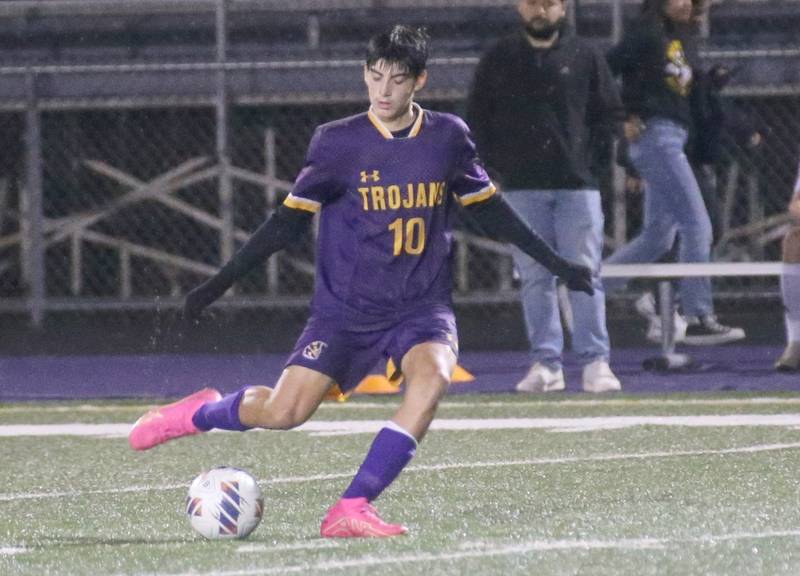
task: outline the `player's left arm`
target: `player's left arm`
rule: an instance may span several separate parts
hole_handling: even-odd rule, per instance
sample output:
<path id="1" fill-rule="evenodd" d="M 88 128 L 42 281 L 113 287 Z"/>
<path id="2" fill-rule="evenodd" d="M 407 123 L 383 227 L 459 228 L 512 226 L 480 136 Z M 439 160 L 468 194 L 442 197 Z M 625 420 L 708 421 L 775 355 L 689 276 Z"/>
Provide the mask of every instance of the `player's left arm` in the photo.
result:
<path id="1" fill-rule="evenodd" d="M 589 267 L 564 259 L 540 236 L 526 224 L 500 194 L 495 194 L 486 200 L 468 205 L 465 209 L 490 238 L 513 244 L 545 267 L 554 275 L 563 279 L 570 290 L 582 291 L 590 295 L 594 293 L 592 282 L 592 272 Z"/>
<path id="2" fill-rule="evenodd" d="M 562 278 L 570 289 L 593 294 L 592 272 L 588 267 L 568 261 L 557 254 L 550 245 L 526 224 L 498 192 L 491 182 L 478 157 L 468 127 L 460 120 L 454 143 L 460 153 L 456 174 L 452 176 L 450 190 L 454 193 L 460 204 L 489 237 L 496 240 L 514 244 L 527 254 L 547 268 L 553 274 Z"/>

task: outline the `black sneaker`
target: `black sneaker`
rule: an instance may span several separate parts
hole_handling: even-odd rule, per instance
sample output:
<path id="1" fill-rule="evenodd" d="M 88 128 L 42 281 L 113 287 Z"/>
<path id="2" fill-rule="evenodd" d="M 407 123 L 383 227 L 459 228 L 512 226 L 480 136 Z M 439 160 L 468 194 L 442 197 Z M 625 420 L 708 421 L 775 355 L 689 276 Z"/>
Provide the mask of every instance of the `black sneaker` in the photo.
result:
<path id="1" fill-rule="evenodd" d="M 714 315 L 708 315 L 700 317 L 686 317 L 688 325 L 686 331 L 686 336 L 683 343 L 690 345 L 714 345 L 732 342 L 740 340 L 746 336 L 743 328 L 726 326 L 719 323 Z"/>

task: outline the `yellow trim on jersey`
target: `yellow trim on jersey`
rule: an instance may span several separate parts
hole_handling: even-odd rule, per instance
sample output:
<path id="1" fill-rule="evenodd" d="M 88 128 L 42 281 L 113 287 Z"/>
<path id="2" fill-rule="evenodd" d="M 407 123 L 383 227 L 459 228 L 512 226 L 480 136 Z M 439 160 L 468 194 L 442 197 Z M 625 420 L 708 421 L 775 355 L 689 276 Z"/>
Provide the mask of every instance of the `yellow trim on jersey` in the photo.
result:
<path id="1" fill-rule="evenodd" d="M 413 126 L 409 133 L 408 138 L 412 138 L 417 136 L 420 131 L 422 127 L 424 114 L 422 108 L 417 104 L 415 103 L 411 105 L 416 108 L 417 116 Z"/>
<path id="2" fill-rule="evenodd" d="M 319 212 L 321 207 L 320 203 L 316 201 L 304 198 L 297 197 L 289 194 L 284 201 L 283 204 L 288 207 L 294 209 L 298 209 L 314 213 Z"/>
<path id="3" fill-rule="evenodd" d="M 459 200 L 462 206 L 468 206 L 475 203 L 481 202 L 496 194 L 497 190 L 493 184 L 491 184 L 477 192 L 472 193 L 459 197 Z"/>
<path id="4" fill-rule="evenodd" d="M 373 112 L 371 108 L 368 112 L 368 117 L 371 122 L 374 126 L 381 134 L 385 139 L 395 139 L 391 132 L 388 128 L 386 128 Z"/>
<path id="5" fill-rule="evenodd" d="M 380 120 L 370 107 L 367 114 L 370 121 L 385 139 L 395 139 L 392 133 Z M 416 118 L 408 136 L 410 138 L 417 136 L 422 128 L 424 112 L 420 105 L 416 103 L 412 103 L 412 107 L 416 113 Z"/>

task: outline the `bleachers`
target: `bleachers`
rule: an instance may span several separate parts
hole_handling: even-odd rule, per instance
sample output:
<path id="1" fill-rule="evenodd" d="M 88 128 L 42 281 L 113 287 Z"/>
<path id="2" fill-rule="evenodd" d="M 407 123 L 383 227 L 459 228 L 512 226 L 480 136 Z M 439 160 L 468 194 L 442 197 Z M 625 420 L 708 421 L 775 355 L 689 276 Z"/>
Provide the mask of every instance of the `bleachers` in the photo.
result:
<path id="1" fill-rule="evenodd" d="M 436 72 L 429 98 L 463 98 L 477 57 L 488 44 L 517 26 L 517 13 L 507 0 L 461 1 L 456 9 L 448 2 L 429 0 L 238 1 L 228 1 L 226 58 L 230 62 L 317 62 L 314 77 L 298 75 L 290 66 L 278 69 L 256 68 L 231 73 L 232 97 L 245 101 L 293 101 L 301 90 L 308 100 L 352 99 L 353 71 L 331 62 L 361 60 L 365 37 L 394 22 L 425 24 L 431 32 L 435 59 L 446 61 Z M 24 72 L 26 66 L 161 65 L 165 63 L 213 63 L 216 59 L 215 0 L 183 0 L 166 3 L 149 0 L 44 0 L 39 2 L 10 0 L 0 3 L 0 90 L 0 108 L 19 109 L 26 95 Z M 773 92 L 800 85 L 800 0 L 738 1 L 715 4 L 705 50 L 709 63 L 722 61 L 741 68 L 733 81 L 733 89 Z M 142 69 L 138 75 L 113 80 L 106 70 L 100 79 L 93 72 L 61 74 L 61 69 L 48 73 L 50 79 L 38 83 L 39 98 L 61 108 L 75 101 L 108 100 L 150 103 L 165 100 L 163 73 Z M 612 4 L 605 0 L 576 0 L 577 28 L 605 47 L 612 43 Z M 214 95 L 213 79 L 206 73 L 178 70 L 173 97 L 201 102 Z M 622 7 L 626 22 L 638 14 L 638 3 L 625 1 Z M 446 62 L 453 58 L 461 59 L 453 68 Z"/>
<path id="2" fill-rule="evenodd" d="M 214 2 L 207 0 L 187 0 L 168 2 L 105 0 L 78 2 L 72 0 L 18 1 L 0 2 L 0 57 L 5 64 L 55 63 L 203 60 L 213 55 L 215 36 Z M 299 2 L 274 0 L 259 2 L 229 2 L 228 19 L 230 55 L 240 59 L 264 59 L 275 53 L 314 59 L 331 53 L 359 55 L 365 37 L 390 23 L 403 22 L 427 24 L 443 56 L 475 51 L 517 24 L 516 13 L 508 1 L 460 1 L 457 9 L 448 3 L 429 0 Z M 800 0 L 755 1 L 743 0 L 716 3 L 712 8 L 709 47 L 739 49 L 776 48 L 800 45 Z M 585 35 L 608 40 L 612 34 L 612 3 L 607 1 L 583 0 L 576 1 L 577 27 Z M 625 1 L 623 8 L 624 19 L 629 22 L 638 12 L 638 3 Z"/>

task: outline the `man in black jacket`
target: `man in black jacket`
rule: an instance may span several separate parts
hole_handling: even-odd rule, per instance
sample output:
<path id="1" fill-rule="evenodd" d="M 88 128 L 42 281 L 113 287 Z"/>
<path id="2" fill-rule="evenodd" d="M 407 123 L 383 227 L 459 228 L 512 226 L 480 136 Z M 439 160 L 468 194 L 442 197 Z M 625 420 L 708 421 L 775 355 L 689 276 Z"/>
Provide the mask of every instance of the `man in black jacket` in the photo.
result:
<path id="1" fill-rule="evenodd" d="M 622 386 L 609 367 L 609 341 L 606 327 L 605 296 L 599 274 L 602 255 L 603 219 L 600 195 L 589 169 L 590 145 L 599 132 L 612 130 L 623 114 L 620 99 L 604 57 L 566 28 L 564 0 L 520 0 L 517 7 L 524 26 L 519 32 L 501 40 L 483 56 L 476 72 L 469 102 L 468 117 L 481 158 L 494 181 L 504 189 L 505 197 L 525 220 L 563 256 L 589 266 L 593 272 L 594 296 L 569 294 L 574 317 L 573 348 L 583 366 L 582 389 L 592 392 L 617 391 Z M 545 392 L 565 389 L 562 366 L 563 334 L 558 309 L 555 276 L 520 251 L 514 251 L 514 259 L 522 279 L 522 296 L 533 361 L 530 371 L 516 386 L 520 392 Z"/>

